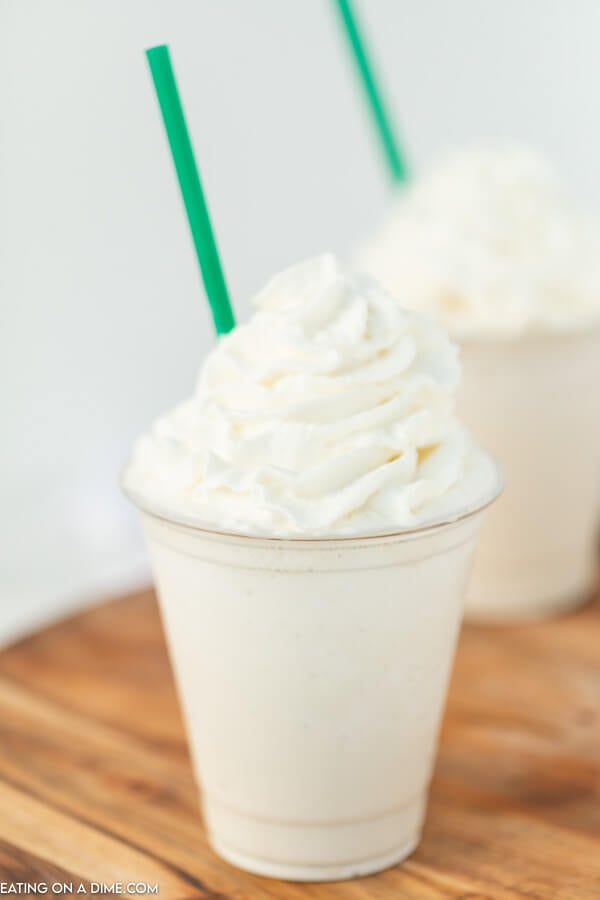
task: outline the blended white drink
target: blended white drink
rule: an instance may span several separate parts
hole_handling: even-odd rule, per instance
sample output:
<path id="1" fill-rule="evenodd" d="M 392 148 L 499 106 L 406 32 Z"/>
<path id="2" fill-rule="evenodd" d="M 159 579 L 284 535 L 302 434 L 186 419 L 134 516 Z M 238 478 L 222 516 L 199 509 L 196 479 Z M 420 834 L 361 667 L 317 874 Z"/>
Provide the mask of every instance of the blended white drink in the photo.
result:
<path id="1" fill-rule="evenodd" d="M 562 197 L 554 175 L 545 161 L 526 149 L 512 146 L 460 152 L 426 174 L 401 195 L 382 228 L 358 255 L 358 264 L 381 279 L 403 302 L 441 321 L 460 345 L 463 376 L 458 396 L 458 414 L 477 439 L 497 457 L 506 475 L 507 489 L 486 522 L 467 596 L 467 615 L 474 619 L 506 621 L 557 613 L 588 598 L 593 583 L 600 505 L 600 226 L 573 213 Z"/>
<path id="2" fill-rule="evenodd" d="M 125 489 L 141 510 L 212 845 L 224 858 L 253 872 L 293 880 L 341 879 L 374 872 L 402 860 L 418 843 L 469 568 L 485 507 L 499 492 L 498 472 L 490 458 L 474 446 L 453 415 L 453 399 L 459 376 L 456 352 L 441 327 L 404 309 L 371 280 L 343 274 L 333 258 L 326 255 L 278 274 L 256 298 L 254 316 L 218 342 L 204 365 L 195 396 L 162 419 L 138 443 L 124 478 Z"/>

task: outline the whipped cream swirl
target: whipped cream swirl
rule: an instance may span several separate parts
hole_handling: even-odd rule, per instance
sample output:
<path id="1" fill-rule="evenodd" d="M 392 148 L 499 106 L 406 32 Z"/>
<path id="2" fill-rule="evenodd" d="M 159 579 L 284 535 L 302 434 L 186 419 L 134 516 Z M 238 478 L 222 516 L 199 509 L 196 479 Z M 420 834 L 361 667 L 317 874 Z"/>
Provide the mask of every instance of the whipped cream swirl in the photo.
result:
<path id="1" fill-rule="evenodd" d="M 417 309 L 442 321 L 453 335 L 484 334 L 514 336 L 524 332 L 573 331 L 600 324 L 600 223 L 576 214 L 564 199 L 554 172 L 544 159 L 520 145 L 478 148 L 458 152 L 424 174 L 398 196 L 382 225 L 358 251 L 355 266 L 374 275 L 393 293 Z"/>
<path id="2" fill-rule="evenodd" d="M 343 274 L 334 258 L 326 254 L 278 274 L 255 299 L 253 317 L 221 339 L 207 358 L 194 396 L 158 421 L 150 433 L 139 439 L 125 477 L 125 488 L 140 501 L 217 529 L 283 536 L 359 534 L 395 530 L 463 511 L 479 503 L 495 490 L 497 475 L 489 458 L 475 447 L 453 416 L 453 397 L 460 376 L 456 350 L 440 327 L 415 313 L 403 310 L 394 298 L 368 278 Z"/>

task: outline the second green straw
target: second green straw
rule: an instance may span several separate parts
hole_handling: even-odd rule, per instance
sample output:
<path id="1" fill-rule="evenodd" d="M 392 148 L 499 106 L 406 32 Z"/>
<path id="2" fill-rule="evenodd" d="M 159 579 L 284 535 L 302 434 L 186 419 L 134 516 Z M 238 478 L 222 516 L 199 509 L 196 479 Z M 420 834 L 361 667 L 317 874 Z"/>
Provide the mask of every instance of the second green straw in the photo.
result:
<path id="1" fill-rule="evenodd" d="M 385 105 L 381 88 L 377 82 L 372 62 L 369 58 L 364 37 L 361 32 L 357 18 L 352 8 L 351 0 L 334 0 L 344 32 L 346 36 L 367 103 L 392 180 L 397 183 L 406 182 L 408 175 L 408 169 L 392 125 L 389 113 Z"/>

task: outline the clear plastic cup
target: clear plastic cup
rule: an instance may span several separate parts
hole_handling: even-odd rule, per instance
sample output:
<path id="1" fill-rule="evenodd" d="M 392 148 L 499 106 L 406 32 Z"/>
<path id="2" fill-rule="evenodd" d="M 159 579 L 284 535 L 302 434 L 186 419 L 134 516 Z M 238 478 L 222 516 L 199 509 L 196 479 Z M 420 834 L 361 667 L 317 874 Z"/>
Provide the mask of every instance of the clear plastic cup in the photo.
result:
<path id="1" fill-rule="evenodd" d="M 507 487 L 484 525 L 467 596 L 466 614 L 470 620 L 509 621 L 539 618 L 574 607 L 590 596 L 596 563 L 598 525 L 600 510 L 600 329 L 590 333 L 524 337 L 514 340 L 471 339 L 461 342 L 463 376 L 458 395 L 458 415 L 482 445 L 490 449 L 502 465 Z"/>
<path id="2" fill-rule="evenodd" d="M 196 772 L 202 787 L 202 804 L 210 841 L 218 854 L 237 866 L 262 875 L 301 881 L 345 879 L 385 869 L 406 857 L 419 842 L 438 731 L 461 615 L 465 586 L 484 509 L 498 491 L 454 520 L 393 535 L 338 539 L 277 539 L 217 533 L 148 508 L 142 498 L 131 497 L 140 507 Z"/>

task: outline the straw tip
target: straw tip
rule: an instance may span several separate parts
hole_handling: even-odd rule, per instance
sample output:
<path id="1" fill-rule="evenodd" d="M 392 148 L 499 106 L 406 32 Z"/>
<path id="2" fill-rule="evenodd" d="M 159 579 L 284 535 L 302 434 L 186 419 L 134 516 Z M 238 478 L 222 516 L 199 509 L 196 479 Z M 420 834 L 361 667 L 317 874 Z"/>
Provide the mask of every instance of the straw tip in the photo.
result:
<path id="1" fill-rule="evenodd" d="M 164 44 L 156 45 L 145 50 L 146 55 L 149 59 L 155 57 L 161 56 L 168 55 L 168 45 Z"/>

